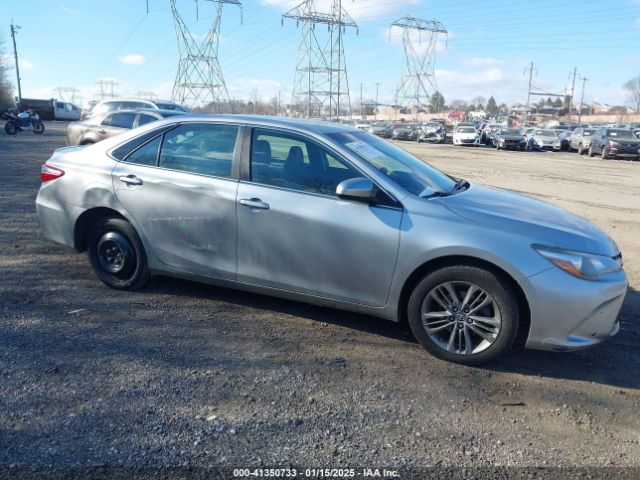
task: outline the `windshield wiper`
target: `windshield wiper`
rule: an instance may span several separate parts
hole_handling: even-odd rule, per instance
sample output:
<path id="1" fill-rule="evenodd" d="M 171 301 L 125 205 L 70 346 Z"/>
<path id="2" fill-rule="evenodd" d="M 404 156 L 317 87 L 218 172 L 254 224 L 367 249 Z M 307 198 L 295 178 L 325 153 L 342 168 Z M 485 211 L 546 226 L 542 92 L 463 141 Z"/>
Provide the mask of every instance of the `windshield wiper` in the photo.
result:
<path id="1" fill-rule="evenodd" d="M 452 194 L 457 191 L 460 190 L 468 188 L 470 185 L 470 183 L 464 179 L 460 178 L 456 182 L 452 189 L 448 192 L 448 194 Z"/>
<path id="2" fill-rule="evenodd" d="M 448 194 L 450 193 L 439 190 L 435 190 L 430 187 L 426 187 L 418 196 L 421 198 L 429 199 L 432 198 L 445 196 L 450 195 Z"/>

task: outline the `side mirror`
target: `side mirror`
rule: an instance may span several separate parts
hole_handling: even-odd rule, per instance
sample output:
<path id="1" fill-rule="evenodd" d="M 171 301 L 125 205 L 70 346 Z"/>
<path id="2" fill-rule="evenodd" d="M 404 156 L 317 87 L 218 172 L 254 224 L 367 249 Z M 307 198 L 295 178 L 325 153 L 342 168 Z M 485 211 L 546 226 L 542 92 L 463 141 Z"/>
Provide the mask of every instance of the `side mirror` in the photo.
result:
<path id="1" fill-rule="evenodd" d="M 373 203 L 375 200 L 379 190 L 378 188 L 370 179 L 362 177 L 357 177 L 342 181 L 336 188 L 336 195 L 341 198 L 369 203 Z"/>

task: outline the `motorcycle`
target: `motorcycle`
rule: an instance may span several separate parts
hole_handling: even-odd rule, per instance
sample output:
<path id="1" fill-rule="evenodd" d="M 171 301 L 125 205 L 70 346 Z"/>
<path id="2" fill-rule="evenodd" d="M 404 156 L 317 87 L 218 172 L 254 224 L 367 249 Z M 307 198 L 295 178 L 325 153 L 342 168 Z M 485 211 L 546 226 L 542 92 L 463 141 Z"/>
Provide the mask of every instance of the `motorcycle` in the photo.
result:
<path id="1" fill-rule="evenodd" d="M 44 125 L 40 119 L 38 114 L 36 114 L 25 112 L 18 114 L 14 111 L 7 111 L 2 114 L 2 119 L 6 121 L 4 129 L 7 134 L 12 135 L 16 135 L 18 131 L 32 131 L 36 134 L 40 134 L 44 132 L 45 128 Z"/>

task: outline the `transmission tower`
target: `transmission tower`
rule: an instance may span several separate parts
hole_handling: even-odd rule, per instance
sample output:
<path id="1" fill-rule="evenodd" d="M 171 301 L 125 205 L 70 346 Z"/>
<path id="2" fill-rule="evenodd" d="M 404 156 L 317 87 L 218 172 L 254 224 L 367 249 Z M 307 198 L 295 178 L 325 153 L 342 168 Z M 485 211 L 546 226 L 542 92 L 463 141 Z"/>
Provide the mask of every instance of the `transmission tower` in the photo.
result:
<path id="1" fill-rule="evenodd" d="M 438 36 L 442 34 L 448 37 L 448 32 L 442 24 L 435 20 L 418 19 L 411 16 L 406 16 L 391 23 L 391 28 L 397 27 L 402 29 L 402 35 L 405 59 L 400 85 L 397 92 L 397 104 L 406 108 L 411 108 L 415 115 L 428 104 L 431 95 L 437 91 L 437 86 L 435 76 L 435 58 Z"/>
<path id="2" fill-rule="evenodd" d="M 210 29 L 200 44 L 194 38 L 180 15 L 176 6 L 176 0 L 171 0 L 171 8 L 173 15 L 179 50 L 179 64 L 173 88 L 172 100 L 190 108 L 207 105 L 211 103 L 229 102 L 229 96 L 218 58 L 219 37 L 223 5 L 227 4 L 238 5 L 241 9 L 241 2 L 237 0 L 206 0 L 215 4 L 216 12 Z M 196 0 L 196 8 L 198 4 L 198 0 Z"/>
<path id="3" fill-rule="evenodd" d="M 157 96 L 154 92 L 150 91 L 138 91 L 133 94 L 137 97 L 135 98 L 150 100 L 154 100 Z"/>
<path id="4" fill-rule="evenodd" d="M 116 89 L 119 84 L 113 80 L 107 79 L 103 79 L 95 83 L 98 88 L 99 92 L 94 96 L 102 100 L 106 98 L 115 98 L 119 96 Z"/>
<path id="5" fill-rule="evenodd" d="M 332 0 L 330 13 L 317 12 L 314 0 L 307 0 L 283 15 L 283 19 L 295 19 L 298 25 L 302 24 L 299 39 L 299 48 L 292 95 L 292 113 L 297 116 L 338 118 L 343 111 L 351 115 L 351 109 L 347 71 L 344 50 L 343 35 L 347 27 L 357 28 L 357 24 L 342 6 L 342 0 Z M 327 34 L 316 31 L 316 24 L 327 24 Z"/>
<path id="6" fill-rule="evenodd" d="M 83 101 L 80 90 L 76 88 L 72 87 L 57 87 L 55 90 L 56 95 L 60 100 L 64 102 L 68 102 L 77 105 L 82 105 Z"/>

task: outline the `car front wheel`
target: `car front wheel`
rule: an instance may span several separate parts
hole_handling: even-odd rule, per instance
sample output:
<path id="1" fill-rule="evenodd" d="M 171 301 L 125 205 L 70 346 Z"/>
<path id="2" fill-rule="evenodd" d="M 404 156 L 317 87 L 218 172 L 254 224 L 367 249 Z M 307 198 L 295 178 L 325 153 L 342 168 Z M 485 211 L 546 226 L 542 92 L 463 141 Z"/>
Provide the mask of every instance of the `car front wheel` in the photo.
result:
<path id="1" fill-rule="evenodd" d="M 116 218 L 105 218 L 97 222 L 89 233 L 88 244 L 88 250 L 90 262 L 98 278 L 109 287 L 121 290 L 131 290 L 140 288 L 150 279 L 146 256 L 141 240 L 132 225 L 124 219 Z"/>
<path id="2" fill-rule="evenodd" d="M 592 145 L 590 145 L 588 151 L 588 157 L 594 157 L 595 153 Z"/>
<path id="3" fill-rule="evenodd" d="M 512 345 L 516 335 L 519 318 L 518 305 L 515 294 L 507 282 L 490 271 L 473 266 L 457 265 L 443 268 L 432 272 L 425 276 L 415 288 L 408 301 L 408 318 L 410 327 L 417 340 L 434 356 L 452 362 L 469 365 L 481 365 L 500 356 Z"/>
<path id="4" fill-rule="evenodd" d="M 607 148 L 605 147 L 603 147 L 601 151 L 601 159 L 605 160 L 609 158 L 609 153 Z"/>

